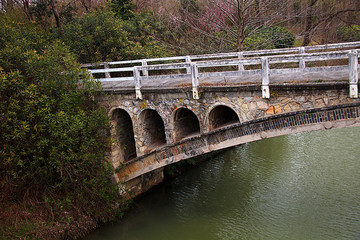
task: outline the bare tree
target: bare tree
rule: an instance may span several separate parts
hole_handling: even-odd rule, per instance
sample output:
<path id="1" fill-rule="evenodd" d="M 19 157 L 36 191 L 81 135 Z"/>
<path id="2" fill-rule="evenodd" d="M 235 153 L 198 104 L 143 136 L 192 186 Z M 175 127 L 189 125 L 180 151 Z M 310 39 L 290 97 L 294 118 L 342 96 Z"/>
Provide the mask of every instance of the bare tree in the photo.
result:
<path id="1" fill-rule="evenodd" d="M 201 1 L 189 0 L 180 0 L 179 4 L 181 11 L 180 18 L 176 19 L 181 22 L 181 23 L 202 34 L 222 42 L 236 42 L 236 48 L 239 52 L 244 49 L 244 42 L 245 38 L 257 32 L 262 26 L 278 24 L 286 19 L 283 13 L 287 13 L 286 9 L 287 5 L 284 6 L 278 3 L 284 1 L 272 0 L 205 0 Z M 285 10 L 279 12 L 279 8 Z"/>
<path id="2" fill-rule="evenodd" d="M 314 35 L 322 29 L 328 29 L 333 28 L 339 24 L 344 23 L 348 20 L 348 24 L 352 24 L 357 23 L 355 18 L 349 21 L 348 15 L 352 13 L 360 13 L 360 5 L 353 0 L 334 1 L 328 0 L 306 0 L 305 3 L 306 4 L 305 11 L 305 20 L 304 37 L 302 45 L 305 46 L 309 45 Z"/>

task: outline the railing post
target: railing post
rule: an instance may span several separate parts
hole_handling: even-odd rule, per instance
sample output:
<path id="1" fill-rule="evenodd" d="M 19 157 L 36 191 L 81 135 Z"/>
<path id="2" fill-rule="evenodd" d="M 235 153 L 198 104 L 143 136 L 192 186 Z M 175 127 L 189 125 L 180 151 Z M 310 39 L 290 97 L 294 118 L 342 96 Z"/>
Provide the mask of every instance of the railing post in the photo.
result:
<path id="1" fill-rule="evenodd" d="M 270 98 L 269 80 L 269 60 L 267 57 L 263 57 L 261 58 L 262 68 L 262 98 Z"/>
<path id="2" fill-rule="evenodd" d="M 299 67 L 300 69 L 304 69 L 306 66 L 305 61 L 304 59 L 300 59 L 299 63 Z M 305 54 L 305 47 L 299 47 L 299 54 Z"/>
<path id="3" fill-rule="evenodd" d="M 104 69 L 109 69 L 110 68 L 108 63 L 106 61 L 104 64 Z M 111 78 L 111 76 L 109 72 L 105 72 L 105 78 Z"/>
<path id="4" fill-rule="evenodd" d="M 142 71 L 144 76 L 148 76 L 148 70 L 147 69 L 143 69 Z M 142 66 L 147 66 L 147 62 L 144 58 L 142 61 Z"/>
<path id="5" fill-rule="evenodd" d="M 356 50 L 352 50 L 350 54 L 349 55 L 349 80 L 350 94 L 350 98 L 358 98 L 358 58 L 358 54 Z"/>
<path id="6" fill-rule="evenodd" d="M 140 74 L 139 70 L 137 66 L 135 66 L 133 70 L 134 80 L 135 89 L 136 95 L 136 99 L 142 99 L 141 87 L 141 83 Z"/>
<path id="7" fill-rule="evenodd" d="M 244 66 L 242 62 L 239 62 L 238 67 L 238 71 L 244 71 Z M 238 58 L 239 60 L 243 59 L 243 52 L 238 52 Z"/>
<path id="8" fill-rule="evenodd" d="M 186 56 L 185 58 L 185 62 L 190 64 L 191 63 L 191 59 L 190 56 Z M 190 74 L 192 70 L 191 71 L 191 66 L 190 66 L 186 68 L 187 74 Z"/>
<path id="9" fill-rule="evenodd" d="M 193 99 L 199 99 L 198 88 L 199 83 L 198 78 L 198 69 L 196 63 L 190 63 L 191 70 L 192 82 L 192 87 Z"/>

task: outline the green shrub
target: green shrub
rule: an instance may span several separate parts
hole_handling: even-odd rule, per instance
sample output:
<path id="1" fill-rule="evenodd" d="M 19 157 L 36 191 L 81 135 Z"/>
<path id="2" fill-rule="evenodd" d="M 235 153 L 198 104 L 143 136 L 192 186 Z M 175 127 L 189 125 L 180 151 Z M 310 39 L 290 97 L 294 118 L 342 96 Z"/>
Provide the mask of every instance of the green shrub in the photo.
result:
<path id="1" fill-rule="evenodd" d="M 74 19 L 72 22 L 64 25 L 62 36 L 54 34 L 54 38 L 60 38 L 69 46 L 73 52 L 77 54 L 79 62 L 84 63 L 108 61 L 114 61 L 154 57 L 162 57 L 170 54 L 163 45 L 155 39 L 156 32 L 155 23 L 149 14 L 139 14 L 135 15 L 129 20 L 124 20 L 115 17 L 113 12 L 104 9 L 92 13 L 88 13 L 79 18 Z"/>
<path id="2" fill-rule="evenodd" d="M 268 49 L 279 48 L 288 48 L 293 46 L 295 40 L 295 36 L 290 31 L 283 27 L 275 26 L 263 26 L 253 34 L 248 37 L 244 39 L 244 46 L 246 50 Z"/>
<path id="3" fill-rule="evenodd" d="M 135 12 L 136 6 L 131 0 L 111 0 L 109 3 L 111 9 L 114 13 L 117 18 L 121 18 L 123 20 L 128 20 L 134 17 L 135 16 Z"/>
<path id="4" fill-rule="evenodd" d="M 338 28 L 337 31 L 337 36 L 340 41 L 351 42 L 356 41 L 360 41 L 360 25 L 353 25 L 349 26 L 343 26 Z"/>
<path id="5" fill-rule="evenodd" d="M 75 57 L 65 45 L 59 41 L 49 42 L 47 36 L 36 27 L 32 25 L 23 25 L 3 19 L 0 22 L 0 133 L 0 191 L 9 195 L 12 200 L 20 202 L 24 200 L 44 203 L 54 213 L 55 218 L 67 211 L 71 213 L 73 218 L 85 215 L 95 219 L 108 214 L 118 200 L 117 186 L 111 182 L 113 171 L 111 164 L 106 160 L 106 154 L 110 146 L 109 130 L 110 126 L 109 120 L 104 110 L 100 109 L 95 99 L 101 90 L 99 83 L 91 80 L 75 61 Z"/>

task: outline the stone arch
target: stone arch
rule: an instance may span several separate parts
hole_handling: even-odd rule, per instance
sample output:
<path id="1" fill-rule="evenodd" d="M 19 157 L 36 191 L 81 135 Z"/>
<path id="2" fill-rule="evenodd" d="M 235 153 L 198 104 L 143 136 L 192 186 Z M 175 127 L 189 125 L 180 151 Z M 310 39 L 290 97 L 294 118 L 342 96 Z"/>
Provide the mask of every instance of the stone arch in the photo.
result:
<path id="1" fill-rule="evenodd" d="M 194 113 L 194 112 L 186 108 L 179 108 L 174 112 L 173 117 L 173 132 L 175 141 L 177 141 L 189 136 L 197 134 L 201 133 L 200 132 L 200 125 L 199 120 L 195 114 Z"/>
<path id="2" fill-rule="evenodd" d="M 133 125 L 132 120 L 130 116 L 127 111 L 119 108 L 112 111 L 112 119 L 115 123 L 116 135 L 117 140 L 119 144 L 119 151 L 120 151 L 123 158 L 123 161 L 126 162 L 132 159 L 137 157 L 135 142 L 134 135 Z"/>
<path id="3" fill-rule="evenodd" d="M 236 112 L 230 107 L 223 105 L 217 105 L 212 109 L 208 115 L 209 130 L 211 131 L 216 129 L 219 128 L 240 122 L 239 118 Z"/>
<path id="4" fill-rule="evenodd" d="M 149 151 L 165 144 L 166 144 L 166 140 L 164 123 L 163 120 L 156 110 L 150 109 L 144 109 L 140 114 L 140 118 L 139 116 L 140 121 L 143 140 L 143 147 L 145 147 L 146 151 Z"/>

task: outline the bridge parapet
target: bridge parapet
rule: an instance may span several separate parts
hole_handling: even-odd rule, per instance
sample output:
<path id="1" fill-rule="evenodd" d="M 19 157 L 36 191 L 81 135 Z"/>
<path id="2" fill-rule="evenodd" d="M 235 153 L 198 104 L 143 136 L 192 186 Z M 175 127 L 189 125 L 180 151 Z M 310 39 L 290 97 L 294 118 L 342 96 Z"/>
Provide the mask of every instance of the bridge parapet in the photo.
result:
<path id="1" fill-rule="evenodd" d="M 327 50 L 340 49 L 347 49 L 360 47 L 360 42 L 354 42 L 352 43 L 344 43 L 294 48 L 228 53 L 160 58 L 104 63 L 99 64 L 104 69 L 91 69 L 95 64 L 85 64 L 84 67 L 89 67 L 90 74 L 106 74 L 98 79 L 104 83 L 106 89 L 106 82 L 114 82 L 118 81 L 122 82 L 123 88 L 135 88 L 136 96 L 137 99 L 142 99 L 141 88 L 154 87 L 161 88 L 164 82 L 173 82 L 176 86 L 176 80 L 180 80 L 182 85 L 189 83 L 192 87 L 193 99 L 199 99 L 199 85 L 203 83 L 211 83 L 213 79 L 230 78 L 239 78 L 233 83 L 242 84 L 244 76 L 259 76 L 263 98 L 270 98 L 270 92 L 269 84 L 273 82 L 279 82 L 275 76 L 282 75 L 316 73 L 324 73 L 331 74 L 335 72 L 346 72 L 349 85 L 350 98 L 358 98 L 358 59 L 360 55 L 358 49 L 335 51 L 330 52 Z M 122 65 L 130 63 L 130 67 L 110 68 L 110 66 Z M 167 63 L 170 61 L 183 61 L 179 63 Z M 127 72 L 129 75 L 125 77 L 120 75 Z M 112 78 L 111 73 L 119 76 Z M 148 64 L 161 62 L 161 64 Z M 136 64 L 141 64 L 141 66 L 136 66 Z M 307 78 L 302 81 L 306 82 Z"/>

